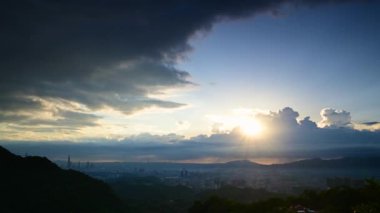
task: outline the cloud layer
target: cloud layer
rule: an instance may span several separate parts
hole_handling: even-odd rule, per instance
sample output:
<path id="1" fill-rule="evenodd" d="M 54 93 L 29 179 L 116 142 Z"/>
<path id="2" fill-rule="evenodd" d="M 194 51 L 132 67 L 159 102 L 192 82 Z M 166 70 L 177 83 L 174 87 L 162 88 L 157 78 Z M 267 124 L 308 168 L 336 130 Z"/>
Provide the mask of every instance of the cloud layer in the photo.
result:
<path id="1" fill-rule="evenodd" d="M 357 130 L 351 126 L 347 126 L 331 128 L 331 126 L 319 127 L 307 117 L 298 121 L 299 113 L 291 108 L 287 107 L 279 111 L 255 115 L 268 129 L 265 137 L 257 138 L 249 138 L 242 134 L 236 129 L 229 132 L 219 132 L 208 135 L 200 135 L 187 139 L 183 136 L 172 133 L 167 135 L 154 135 L 147 133 L 131 136 L 120 141 L 102 140 L 92 143 L 81 143 L 77 144 L 59 141 L 55 143 L 18 142 L 2 142 L 1 144 L 20 154 L 26 153 L 49 156 L 53 159 L 64 159 L 69 154 L 79 159 L 88 160 L 147 161 L 188 161 L 201 162 L 205 160 L 210 161 L 225 161 L 237 159 L 278 158 L 298 159 L 303 158 L 357 156 L 361 157 L 370 156 L 380 156 L 380 129 Z M 340 112 L 334 109 L 329 109 L 335 112 Z M 369 126 L 376 125 L 374 121 Z"/>
<path id="2" fill-rule="evenodd" d="M 2 3 L 0 13 L 2 32 L 0 36 L 0 114 L 2 122 L 20 125 L 31 124 L 48 124 L 42 119 L 55 120 L 55 128 L 72 122 L 72 115 L 85 117 L 99 109 L 111 108 L 127 115 L 152 107 L 165 108 L 176 108 L 186 105 L 171 100 L 151 98 L 155 95 L 164 93 L 169 89 L 178 89 L 193 85 L 188 72 L 176 69 L 175 64 L 178 59 L 184 57 L 191 47 L 187 41 L 199 31 L 208 32 L 217 21 L 228 19 L 235 19 L 266 12 L 274 12 L 286 4 L 293 5 L 312 5 L 339 1 L 268 0 L 264 1 L 202 1 L 172 0 L 159 2 L 151 0 L 135 1 L 131 0 L 121 1 L 116 0 L 74 1 L 19 0 Z M 82 125 L 94 125 L 94 117 L 83 119 Z M 36 120 L 33 115 L 50 113 L 50 117 L 45 115 Z M 79 125 L 79 120 L 74 121 Z"/>
<path id="3" fill-rule="evenodd" d="M 326 108 L 322 109 L 320 114 L 322 118 L 322 119 L 319 123 L 320 126 L 334 128 L 345 127 L 349 126 L 351 123 L 351 116 L 349 112 L 342 110 L 337 110 L 329 108 Z"/>

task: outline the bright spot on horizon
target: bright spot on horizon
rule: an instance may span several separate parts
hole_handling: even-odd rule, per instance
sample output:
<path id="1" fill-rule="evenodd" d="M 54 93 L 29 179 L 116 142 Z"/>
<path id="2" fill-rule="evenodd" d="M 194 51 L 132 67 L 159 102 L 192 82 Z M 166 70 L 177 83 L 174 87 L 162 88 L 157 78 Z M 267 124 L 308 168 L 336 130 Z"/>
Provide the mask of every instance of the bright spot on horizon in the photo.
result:
<path id="1" fill-rule="evenodd" d="M 254 137 L 256 138 L 260 137 L 260 138 L 264 137 L 264 133 L 267 134 L 266 131 L 267 128 L 261 123 L 260 119 L 256 118 L 256 114 L 263 114 L 267 111 L 245 108 L 236 108 L 230 111 L 220 114 L 213 114 L 207 115 L 207 119 L 214 124 L 212 131 L 214 133 L 237 133 L 244 137 L 250 138 Z"/>
<path id="2" fill-rule="evenodd" d="M 262 133 L 263 129 L 262 125 L 257 121 L 252 119 L 246 119 L 239 121 L 239 127 L 241 131 L 241 133 L 245 135 L 246 136 L 251 137 L 260 135 Z"/>

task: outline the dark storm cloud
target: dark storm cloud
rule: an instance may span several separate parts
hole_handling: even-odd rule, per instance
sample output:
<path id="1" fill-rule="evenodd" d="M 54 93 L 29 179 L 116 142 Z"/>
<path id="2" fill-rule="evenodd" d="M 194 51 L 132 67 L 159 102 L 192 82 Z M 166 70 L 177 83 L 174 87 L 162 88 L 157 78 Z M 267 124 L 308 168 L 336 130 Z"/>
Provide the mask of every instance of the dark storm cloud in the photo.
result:
<path id="1" fill-rule="evenodd" d="M 1 122 L 8 123 L 7 127 L 13 131 L 18 132 L 22 132 L 29 131 L 42 133 L 57 132 L 66 130 L 75 131 L 79 129 L 84 126 L 96 126 L 100 125 L 96 122 L 101 118 L 92 114 L 85 113 L 79 112 L 58 110 L 58 111 L 53 113 L 52 117 L 48 119 L 38 118 L 33 117 L 24 115 L 0 115 Z"/>
<path id="2" fill-rule="evenodd" d="M 368 126 L 372 126 L 375 125 L 380 124 L 380 122 L 374 121 L 370 122 L 367 122 L 361 123 Z"/>
<path id="3" fill-rule="evenodd" d="M 137 1 L 133 0 L 87 0 L 77 1 L 18 0 L 14 1 L 2 1 L 0 7 L 0 23 L 1 27 L 0 40 L 0 112 L 18 110 L 29 110 L 39 105 L 29 97 L 57 98 L 80 103 L 91 109 L 110 107 L 128 114 L 150 107 L 177 108 L 184 104 L 169 101 L 149 98 L 149 94 L 159 93 L 168 88 L 178 88 L 191 85 L 189 73 L 174 68 L 176 59 L 184 56 L 191 48 L 188 42 L 189 38 L 199 31 L 208 31 L 216 21 L 244 17 L 258 13 L 278 10 L 283 4 L 302 5 L 311 5 L 329 2 L 341 2 L 339 1 L 322 1 L 282 0 L 206 1 L 168 0 L 164 1 L 146 0 Z"/>
<path id="4" fill-rule="evenodd" d="M 25 126 L 34 125 L 43 125 L 55 127 L 69 127 L 73 129 L 83 126 L 97 126 L 96 122 L 99 118 L 99 117 L 92 114 L 78 112 L 70 111 L 58 110 L 57 112 L 53 113 L 54 115 L 53 116 L 58 118 L 56 119 L 49 120 L 43 119 L 26 119 L 19 122 L 18 123 Z"/>
<path id="5" fill-rule="evenodd" d="M 15 122 L 19 122 L 17 121 L 28 119 L 29 117 L 24 115 L 8 114 L 0 114 L 0 121 L 3 122 L 10 123 Z"/>
<path id="6" fill-rule="evenodd" d="M 0 111 L 3 110 L 12 111 L 16 111 L 21 109 L 25 109 L 26 107 L 30 110 L 35 110 L 40 109 L 42 108 L 42 104 L 39 101 L 31 99 L 27 99 L 21 96 L 21 98 L 19 95 L 15 94 L 13 96 L 10 94 L 0 94 Z M 3 77 L 6 78 L 6 76 Z"/>

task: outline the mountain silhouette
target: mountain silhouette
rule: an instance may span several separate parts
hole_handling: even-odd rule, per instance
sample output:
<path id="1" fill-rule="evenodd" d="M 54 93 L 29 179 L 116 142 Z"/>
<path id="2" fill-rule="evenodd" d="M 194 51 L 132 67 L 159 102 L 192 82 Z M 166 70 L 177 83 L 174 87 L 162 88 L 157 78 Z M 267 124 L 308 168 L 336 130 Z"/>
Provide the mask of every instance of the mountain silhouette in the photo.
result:
<path id="1" fill-rule="evenodd" d="M 233 161 L 230 161 L 223 164 L 224 167 L 232 167 L 236 168 L 247 167 L 263 167 L 263 165 L 247 160 L 237 160 Z"/>
<path id="2" fill-rule="evenodd" d="M 352 168 L 367 168 L 376 169 L 380 168 L 380 158 L 378 157 L 358 157 L 354 158 L 350 157 L 343 157 L 345 158 L 333 159 L 328 159 L 330 160 L 325 159 L 317 158 L 297 161 L 289 163 L 283 164 L 276 164 L 270 165 L 274 167 L 289 168 Z"/>
<path id="3" fill-rule="evenodd" d="M 0 146 L 0 212 L 4 213 L 13 212 L 121 212 L 122 208 L 121 202 L 108 185 L 79 172 L 71 170 L 63 170 L 46 158 L 42 157 L 21 157 L 13 154 L 7 150 Z"/>
<path id="4" fill-rule="evenodd" d="M 280 164 L 274 164 L 266 165 L 257 163 L 247 160 L 240 160 L 225 162 L 227 163 L 217 164 L 219 167 L 228 168 L 253 168 L 251 169 L 258 168 L 285 168 L 283 169 L 290 168 L 304 169 L 331 168 L 359 168 L 376 169 L 380 169 L 380 157 L 342 157 L 344 158 L 332 159 L 326 159 L 316 158 L 301 160 Z"/>

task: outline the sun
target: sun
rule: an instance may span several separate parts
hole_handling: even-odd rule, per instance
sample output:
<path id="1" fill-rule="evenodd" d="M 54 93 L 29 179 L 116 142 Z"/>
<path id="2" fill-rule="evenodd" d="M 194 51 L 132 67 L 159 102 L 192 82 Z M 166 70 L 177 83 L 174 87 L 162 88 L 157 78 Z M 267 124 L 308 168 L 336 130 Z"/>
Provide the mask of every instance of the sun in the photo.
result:
<path id="1" fill-rule="evenodd" d="M 262 131 L 263 129 L 261 124 L 255 120 L 242 120 L 239 122 L 239 126 L 242 134 L 246 135 L 251 137 L 259 135 Z"/>

